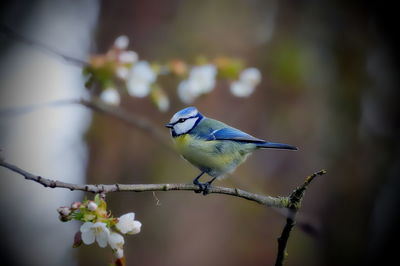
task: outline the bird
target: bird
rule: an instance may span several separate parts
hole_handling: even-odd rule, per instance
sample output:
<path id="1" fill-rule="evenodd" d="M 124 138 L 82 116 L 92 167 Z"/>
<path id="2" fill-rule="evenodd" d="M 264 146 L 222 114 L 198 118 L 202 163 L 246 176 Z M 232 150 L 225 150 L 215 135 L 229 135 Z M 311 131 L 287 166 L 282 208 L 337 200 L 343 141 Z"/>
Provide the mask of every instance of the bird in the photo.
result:
<path id="1" fill-rule="evenodd" d="M 227 175 L 232 173 L 241 163 L 243 163 L 252 152 L 259 149 L 269 149 L 298 150 L 296 146 L 280 143 L 270 142 L 253 136 L 219 121 L 205 116 L 200 113 L 196 107 L 191 106 L 183 109 L 174 114 L 170 120 L 171 121 L 164 126 L 170 129 L 170 132 L 175 144 L 176 149 L 181 156 L 201 171 L 199 175 L 193 180 L 193 184 L 200 188 L 194 191 L 198 193 L 203 192 L 204 196 L 209 193 L 212 182 Z M 212 178 L 206 182 L 198 181 L 206 172 Z"/>

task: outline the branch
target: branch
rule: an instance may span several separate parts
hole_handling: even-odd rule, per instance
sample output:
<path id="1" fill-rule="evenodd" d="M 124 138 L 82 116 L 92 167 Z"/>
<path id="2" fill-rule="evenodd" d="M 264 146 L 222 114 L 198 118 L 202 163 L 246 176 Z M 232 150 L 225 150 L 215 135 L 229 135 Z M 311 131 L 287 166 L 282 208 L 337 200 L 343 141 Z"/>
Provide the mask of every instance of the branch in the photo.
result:
<path id="1" fill-rule="evenodd" d="M 93 110 L 121 120 L 129 125 L 141 130 L 147 133 L 165 147 L 171 150 L 175 150 L 173 146 L 171 141 L 167 138 L 167 134 L 156 125 L 146 118 L 126 111 L 123 109 L 115 106 L 109 105 L 98 99 L 88 100 L 82 99 L 75 102 Z"/>
<path id="2" fill-rule="evenodd" d="M 315 177 L 326 174 L 326 170 L 322 170 L 307 177 L 302 185 L 298 187 L 291 193 L 289 197 L 276 197 L 261 195 L 235 188 L 217 187 L 213 186 L 209 188 L 209 193 L 223 194 L 241 198 L 259 203 L 268 207 L 283 208 L 287 208 L 289 211 L 284 228 L 278 240 L 278 251 L 275 266 L 282 266 L 286 255 L 286 249 L 288 240 L 291 232 L 295 224 L 295 219 L 306 190 Z M 63 182 L 35 175 L 7 162 L 0 160 L 0 166 L 8 169 L 25 177 L 25 179 L 33 181 L 50 188 L 64 188 L 72 191 L 77 190 L 95 193 L 124 192 L 167 191 L 198 191 L 198 186 L 191 184 L 82 184 L 82 185 Z"/>
<path id="3" fill-rule="evenodd" d="M 50 188 L 62 188 L 69 189 L 72 191 L 76 190 L 95 193 L 124 192 L 134 192 L 157 191 L 198 191 L 198 186 L 191 184 L 103 184 L 77 184 L 67 183 L 38 176 L 28 172 L 16 166 L 4 161 L 0 161 L 0 166 L 8 169 L 25 177 L 25 179 L 33 181 Z M 273 197 L 251 193 L 240 189 L 235 188 L 217 187 L 213 186 L 209 188 L 209 193 L 223 194 L 238 197 L 259 203 L 268 207 L 287 208 L 289 200 L 285 197 Z"/>
<path id="4" fill-rule="evenodd" d="M 275 266 L 282 266 L 285 258 L 287 254 L 286 255 L 286 250 L 287 244 L 290 234 L 292 230 L 295 225 L 295 219 L 298 211 L 301 206 L 301 202 L 304 196 L 305 191 L 313 180 L 318 176 L 326 174 L 326 170 L 322 170 L 307 177 L 302 185 L 298 187 L 292 192 L 288 198 L 287 208 L 289 212 L 287 217 L 286 222 L 280 237 L 278 239 L 278 251 Z"/>
<path id="5" fill-rule="evenodd" d="M 124 122 L 129 125 L 146 133 L 165 147 L 170 150 L 176 151 L 166 133 L 166 130 L 163 130 L 158 126 L 146 118 L 136 114 L 126 111 L 120 107 L 109 105 L 97 98 L 93 98 L 91 99 L 66 99 L 58 100 L 37 104 L 27 106 L 7 108 L 0 109 L 0 116 L 10 116 L 21 115 L 47 107 L 57 107 L 69 105 L 81 105 L 92 110 L 112 117 Z"/>

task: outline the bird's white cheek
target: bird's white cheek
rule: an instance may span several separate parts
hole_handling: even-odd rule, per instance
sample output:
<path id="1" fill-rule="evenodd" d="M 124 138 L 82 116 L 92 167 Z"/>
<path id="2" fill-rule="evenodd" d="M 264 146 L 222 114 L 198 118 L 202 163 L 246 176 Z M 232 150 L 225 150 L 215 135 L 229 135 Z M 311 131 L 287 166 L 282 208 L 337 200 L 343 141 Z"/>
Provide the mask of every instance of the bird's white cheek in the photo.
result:
<path id="1" fill-rule="evenodd" d="M 196 122 L 197 118 L 190 118 L 192 119 L 187 119 L 187 120 L 181 123 L 176 124 L 174 127 L 175 132 L 177 135 L 184 134 L 191 130 L 194 126 Z"/>

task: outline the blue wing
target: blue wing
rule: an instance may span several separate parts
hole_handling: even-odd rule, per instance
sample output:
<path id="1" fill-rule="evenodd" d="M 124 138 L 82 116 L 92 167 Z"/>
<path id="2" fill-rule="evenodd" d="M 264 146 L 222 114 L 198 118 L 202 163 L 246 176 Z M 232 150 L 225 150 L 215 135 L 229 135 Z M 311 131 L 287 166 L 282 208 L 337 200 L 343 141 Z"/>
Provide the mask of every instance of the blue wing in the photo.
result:
<path id="1" fill-rule="evenodd" d="M 207 139 L 208 141 L 215 140 L 229 140 L 242 142 L 259 143 L 264 143 L 267 141 L 260 139 L 256 138 L 235 128 L 221 128 L 223 129 L 216 130 L 210 133 L 210 134 Z"/>
<path id="2" fill-rule="evenodd" d="M 297 147 L 286 144 L 280 143 L 268 142 L 264 140 L 256 138 L 235 128 L 221 128 L 223 129 L 216 130 L 210 133 L 210 134 L 207 139 L 208 141 L 215 140 L 228 140 L 249 143 L 254 143 L 259 148 L 269 148 L 276 149 L 293 150 L 297 150 Z"/>

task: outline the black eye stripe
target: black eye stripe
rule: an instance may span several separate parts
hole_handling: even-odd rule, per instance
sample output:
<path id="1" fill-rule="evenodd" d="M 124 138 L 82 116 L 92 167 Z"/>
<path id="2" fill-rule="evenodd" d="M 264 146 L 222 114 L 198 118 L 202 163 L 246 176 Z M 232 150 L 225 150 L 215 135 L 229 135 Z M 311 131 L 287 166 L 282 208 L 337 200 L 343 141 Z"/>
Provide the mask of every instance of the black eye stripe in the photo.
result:
<path id="1" fill-rule="evenodd" d="M 177 124 L 178 123 L 182 123 L 187 120 L 189 119 L 199 117 L 196 115 L 194 116 L 193 116 L 185 118 L 181 118 L 177 121 L 171 124 L 173 125 L 173 126 Z"/>

